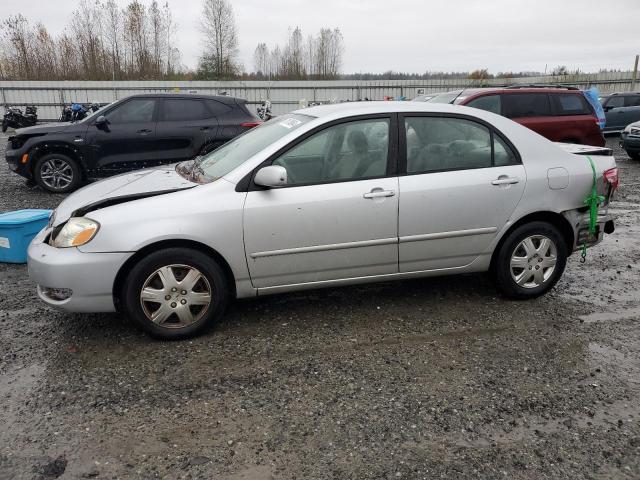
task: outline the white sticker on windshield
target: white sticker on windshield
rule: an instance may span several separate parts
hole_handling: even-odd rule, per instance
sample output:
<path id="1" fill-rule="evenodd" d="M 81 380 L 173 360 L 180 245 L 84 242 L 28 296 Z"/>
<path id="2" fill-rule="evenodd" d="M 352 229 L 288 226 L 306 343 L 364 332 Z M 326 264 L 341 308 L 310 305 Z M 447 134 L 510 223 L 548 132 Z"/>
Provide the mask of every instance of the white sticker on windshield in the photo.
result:
<path id="1" fill-rule="evenodd" d="M 5 237 L 0 237 L 0 247 L 9 249 L 10 247 L 10 243 L 9 238 Z"/>
<path id="2" fill-rule="evenodd" d="M 290 129 L 296 127 L 302 123 L 302 121 L 298 119 L 294 118 L 288 118 L 278 124 L 288 129 Z"/>

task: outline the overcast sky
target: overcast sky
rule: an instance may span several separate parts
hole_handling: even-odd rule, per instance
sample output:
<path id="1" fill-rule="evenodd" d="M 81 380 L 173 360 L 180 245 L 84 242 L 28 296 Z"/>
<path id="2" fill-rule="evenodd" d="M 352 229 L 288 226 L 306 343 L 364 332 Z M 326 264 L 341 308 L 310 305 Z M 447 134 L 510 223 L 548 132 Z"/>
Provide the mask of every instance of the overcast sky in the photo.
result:
<path id="1" fill-rule="evenodd" d="M 634 55 L 640 52 L 639 18 L 640 0 L 315 0 L 231 0 L 235 14 L 239 37 L 240 60 L 248 71 L 253 69 L 253 51 L 259 41 L 271 45 L 284 42 L 289 27 L 300 26 L 305 35 L 316 32 L 322 27 L 338 27 L 342 30 L 346 49 L 343 72 L 380 72 L 391 70 L 411 72 L 438 71 L 467 71 L 479 68 L 487 68 L 494 73 L 499 71 L 550 70 L 558 64 L 591 72 L 604 68 L 632 69 Z M 72 12 L 80 0 L 0 0 L 0 19 L 20 12 L 30 20 L 43 22 L 52 33 L 59 33 L 69 21 Z M 183 63 L 190 68 L 194 68 L 203 47 L 198 25 L 203 0 L 168 0 L 179 28 L 176 40 L 183 55 Z M 118 0 L 123 6 L 128 0 Z"/>

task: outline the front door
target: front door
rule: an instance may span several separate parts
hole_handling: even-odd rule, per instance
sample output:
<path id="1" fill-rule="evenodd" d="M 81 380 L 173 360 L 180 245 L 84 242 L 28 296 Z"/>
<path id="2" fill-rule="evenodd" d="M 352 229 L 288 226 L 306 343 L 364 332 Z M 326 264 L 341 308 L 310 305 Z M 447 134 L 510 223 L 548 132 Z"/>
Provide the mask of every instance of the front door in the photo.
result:
<path id="1" fill-rule="evenodd" d="M 396 144 L 392 116 L 375 116 L 334 124 L 305 136 L 268 163 L 284 166 L 288 174 L 288 186 L 275 189 L 251 189 L 247 195 L 244 212 L 244 233 L 246 255 L 253 286 L 260 288 L 397 273 L 398 269 L 397 230 L 398 196 L 398 180 L 394 173 Z"/>
<path id="2" fill-rule="evenodd" d="M 485 252 L 514 211 L 523 193 L 526 181 L 525 170 L 513 149 L 497 134 L 484 125 L 468 119 L 449 117 L 409 115 L 399 118 L 402 129 L 400 147 L 401 170 L 407 173 L 399 177 L 400 195 L 399 226 L 399 272 L 409 272 L 456 268 L 468 265 Z"/>
<path id="3" fill-rule="evenodd" d="M 91 163 L 90 168 L 96 175 L 106 175 L 120 171 L 133 170 L 142 168 L 156 164 L 157 151 L 155 142 L 156 138 L 156 112 L 157 100 L 153 98 L 142 97 L 132 99 L 117 105 L 104 114 L 108 124 L 100 128 L 93 124 L 88 127 L 85 141 L 86 147 L 91 153 Z"/>

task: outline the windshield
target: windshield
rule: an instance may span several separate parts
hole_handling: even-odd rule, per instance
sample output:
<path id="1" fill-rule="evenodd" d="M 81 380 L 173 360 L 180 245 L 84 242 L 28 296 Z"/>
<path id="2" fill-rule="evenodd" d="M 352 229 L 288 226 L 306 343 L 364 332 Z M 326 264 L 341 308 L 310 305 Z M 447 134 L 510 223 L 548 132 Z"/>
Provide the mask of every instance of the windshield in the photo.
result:
<path id="1" fill-rule="evenodd" d="M 449 92 L 437 95 L 425 101 L 432 103 L 445 103 L 449 104 L 453 102 L 463 91 L 455 91 L 453 92 Z"/>
<path id="2" fill-rule="evenodd" d="M 287 114 L 275 118 L 259 126 L 254 128 L 239 136 L 217 149 L 196 160 L 194 168 L 205 177 L 206 181 L 213 181 L 225 175 L 268 146 L 314 118 L 308 115 L 294 114 Z"/>

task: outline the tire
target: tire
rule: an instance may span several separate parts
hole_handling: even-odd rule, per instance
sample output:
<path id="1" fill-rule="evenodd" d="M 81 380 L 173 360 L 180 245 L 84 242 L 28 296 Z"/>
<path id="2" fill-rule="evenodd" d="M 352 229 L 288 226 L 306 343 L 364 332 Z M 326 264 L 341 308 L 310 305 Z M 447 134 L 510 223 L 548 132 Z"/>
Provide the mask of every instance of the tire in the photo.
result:
<path id="1" fill-rule="evenodd" d="M 148 254 L 134 266 L 125 280 L 120 296 L 125 314 L 150 335 L 158 339 L 173 340 L 188 338 L 201 334 L 213 326 L 223 315 L 229 300 L 229 286 L 224 273 L 218 263 L 209 256 L 199 251 L 185 248 L 168 248 Z M 209 292 L 209 303 L 205 304 Z M 151 320 L 156 315 L 157 321 Z"/>
<path id="2" fill-rule="evenodd" d="M 632 159 L 635 160 L 640 160 L 640 152 L 635 152 L 626 150 L 627 155 Z"/>
<path id="3" fill-rule="evenodd" d="M 563 273 L 566 263 L 568 252 L 568 247 L 564 238 L 558 229 L 549 223 L 537 221 L 520 226 L 510 233 L 502 244 L 495 260 L 492 273 L 498 289 L 504 296 L 514 299 L 526 299 L 535 298 L 544 294 L 555 285 Z M 549 243 L 546 250 L 542 243 L 545 238 Z M 513 270 L 511 263 L 512 257 L 514 261 Z M 555 263 L 551 260 L 555 255 Z M 531 243 L 525 242 L 528 238 Z"/>
<path id="4" fill-rule="evenodd" d="M 5 133 L 7 131 L 8 127 L 8 125 L 6 121 L 3 121 L 2 124 L 2 133 Z"/>
<path id="5" fill-rule="evenodd" d="M 81 184 L 82 174 L 81 170 L 77 162 L 73 159 L 63 154 L 56 153 L 52 153 L 41 156 L 35 164 L 33 173 L 35 182 L 43 189 L 52 193 L 68 193 L 78 188 Z"/>

